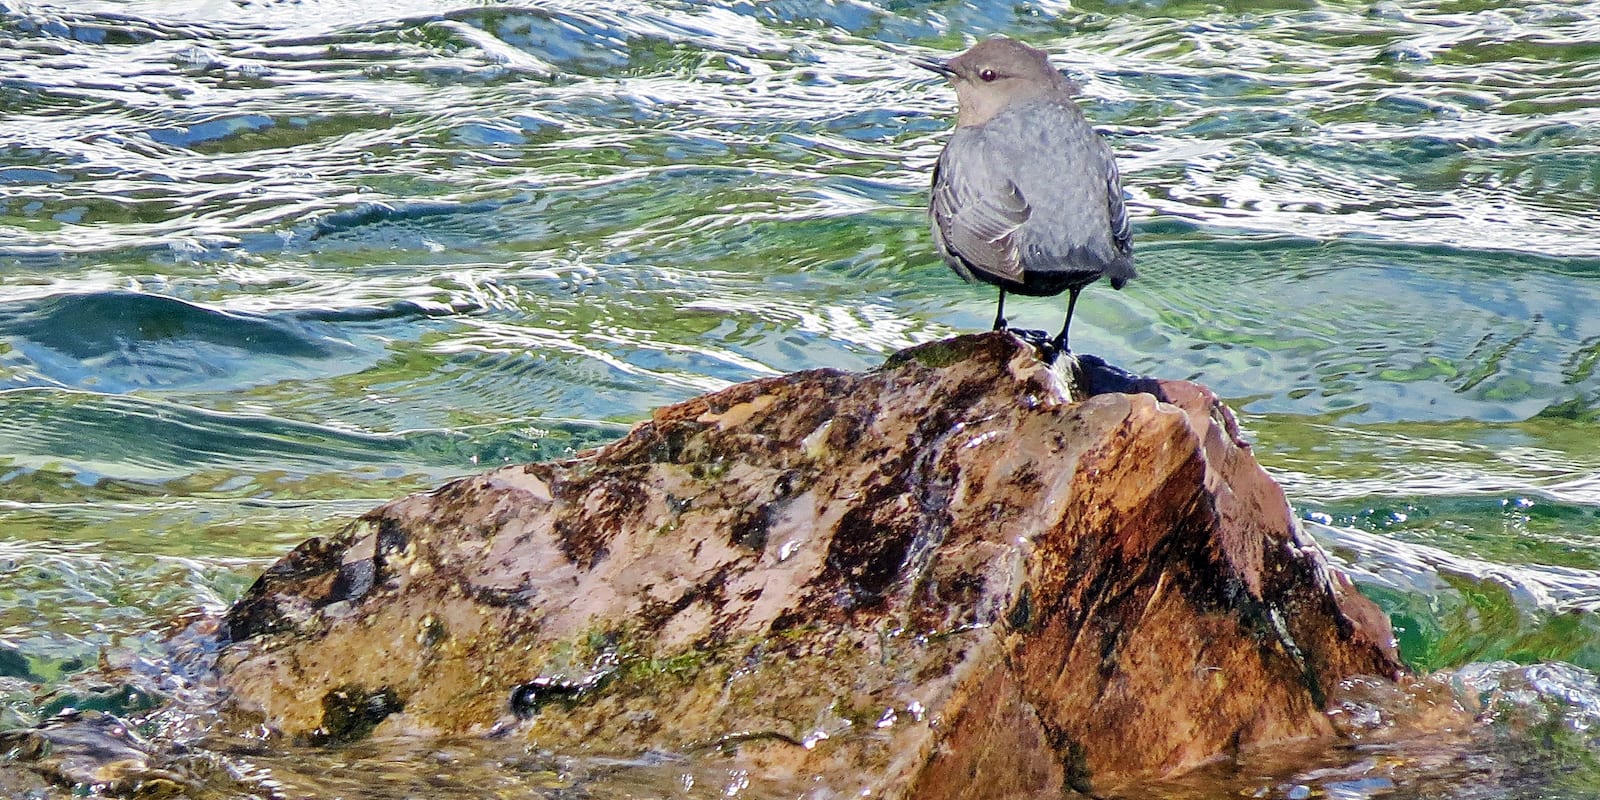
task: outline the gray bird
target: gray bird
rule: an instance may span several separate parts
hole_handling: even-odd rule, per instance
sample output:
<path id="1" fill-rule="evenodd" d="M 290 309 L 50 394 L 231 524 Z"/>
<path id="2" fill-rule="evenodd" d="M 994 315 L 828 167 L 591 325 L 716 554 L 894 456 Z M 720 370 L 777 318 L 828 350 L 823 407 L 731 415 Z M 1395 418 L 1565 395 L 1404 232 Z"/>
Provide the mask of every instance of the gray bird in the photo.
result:
<path id="1" fill-rule="evenodd" d="M 1066 321 L 1052 343 L 1058 352 L 1065 352 L 1073 309 L 1081 289 L 1105 275 L 1118 290 L 1134 275 L 1130 230 L 1114 154 L 1072 100 L 1078 87 L 1049 65 L 1046 53 L 1012 39 L 995 37 L 948 61 L 917 59 L 913 63 L 947 77 L 958 94 L 957 127 L 940 155 L 934 172 L 930 210 L 935 241 L 946 263 L 966 280 L 978 279 L 1000 287 L 994 330 L 1005 330 L 1004 302 L 1007 292 L 1033 296 L 1052 296 L 1069 291 Z"/>

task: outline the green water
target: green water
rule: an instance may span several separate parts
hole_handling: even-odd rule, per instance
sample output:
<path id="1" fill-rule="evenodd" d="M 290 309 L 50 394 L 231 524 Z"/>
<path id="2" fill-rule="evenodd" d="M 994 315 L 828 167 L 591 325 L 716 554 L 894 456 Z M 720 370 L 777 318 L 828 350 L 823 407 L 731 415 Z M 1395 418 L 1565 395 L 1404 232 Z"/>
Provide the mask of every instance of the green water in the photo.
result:
<path id="1" fill-rule="evenodd" d="M 988 326 L 993 291 L 963 283 L 938 262 L 922 211 L 929 171 L 950 123 L 952 93 L 909 63 L 999 32 L 1029 39 L 1084 86 L 1084 107 L 1120 155 L 1141 277 L 1120 292 L 1092 286 L 1077 310 L 1073 344 L 1140 373 L 1206 382 L 1238 409 L 1258 452 L 1318 535 L 1394 618 L 1410 663 L 1429 670 L 1506 659 L 1600 670 L 1600 236 L 1600 5 L 1556 2 L 965 2 L 566 0 L 524 5 L 420 2 L 24 2 L 0 0 L 0 725 L 38 720 L 38 694 L 100 659 L 148 656 L 174 616 L 222 609 L 274 557 L 384 500 L 499 463 L 544 459 L 610 439 L 657 406 L 746 379 L 819 366 L 867 369 L 901 346 Z M 1525 751 L 1479 753 L 1492 764 L 1531 765 L 1487 797 L 1600 796 L 1587 690 L 1573 677 L 1551 733 Z M 1014 324 L 1054 329 L 1061 300 L 1013 298 Z M 1354 795 L 1437 796 L 1437 786 L 1420 771 Z M 1290 775 L 1248 785 L 1285 796 L 1319 782 Z"/>

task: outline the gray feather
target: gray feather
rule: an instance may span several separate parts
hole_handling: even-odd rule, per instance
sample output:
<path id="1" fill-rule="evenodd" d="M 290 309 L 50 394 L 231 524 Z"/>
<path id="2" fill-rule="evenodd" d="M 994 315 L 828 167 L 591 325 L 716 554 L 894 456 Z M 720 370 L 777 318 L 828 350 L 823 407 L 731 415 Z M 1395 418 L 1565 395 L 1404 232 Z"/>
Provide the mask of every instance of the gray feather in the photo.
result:
<path id="1" fill-rule="evenodd" d="M 1046 293 L 1060 292 L 1061 286 L 1084 285 L 1105 274 L 1118 286 L 1132 276 L 1131 233 L 1112 151 L 1072 103 L 1045 99 L 1008 108 L 982 125 L 957 128 L 936 167 L 930 211 L 941 254 L 958 272 L 1000 283 L 1022 283 L 1026 273 L 1039 273 L 1032 277 L 1060 285 Z"/>

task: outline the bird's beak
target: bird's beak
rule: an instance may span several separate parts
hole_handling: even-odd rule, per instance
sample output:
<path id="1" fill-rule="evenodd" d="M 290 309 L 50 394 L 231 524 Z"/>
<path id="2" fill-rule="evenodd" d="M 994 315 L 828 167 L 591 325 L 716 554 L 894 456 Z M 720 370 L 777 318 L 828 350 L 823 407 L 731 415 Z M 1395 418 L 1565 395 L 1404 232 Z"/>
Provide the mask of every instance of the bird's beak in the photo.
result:
<path id="1" fill-rule="evenodd" d="M 925 58 L 912 58 L 911 63 L 918 67 L 934 72 L 948 79 L 953 79 L 955 75 L 955 71 L 944 60 Z"/>

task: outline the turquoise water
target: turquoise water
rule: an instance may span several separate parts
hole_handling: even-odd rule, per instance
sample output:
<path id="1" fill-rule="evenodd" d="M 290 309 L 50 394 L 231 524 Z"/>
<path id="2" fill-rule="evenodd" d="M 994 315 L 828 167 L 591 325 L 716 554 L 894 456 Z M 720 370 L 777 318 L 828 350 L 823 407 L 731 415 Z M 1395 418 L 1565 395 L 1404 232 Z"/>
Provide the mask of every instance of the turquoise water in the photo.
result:
<path id="1" fill-rule="evenodd" d="M 35 693 L 111 654 L 148 653 L 173 616 L 223 607 L 278 554 L 384 500 L 499 463 L 547 458 L 612 438 L 656 406 L 750 378 L 810 367 L 870 368 L 898 347 L 988 326 L 993 290 L 964 284 L 937 261 L 922 212 L 929 171 L 948 128 L 953 95 L 907 59 L 957 51 L 976 38 L 1003 32 L 1047 48 L 1084 89 L 1084 107 L 1121 157 L 1141 277 L 1120 292 L 1092 286 L 1077 311 L 1073 343 L 1139 373 L 1204 381 L 1227 399 L 1313 529 L 1396 619 L 1408 660 L 1424 670 L 1508 660 L 1600 668 L 1600 236 L 1600 6 L 1557 2 L 934 2 L 834 0 L 486 3 L 390 2 L 0 2 L 0 698 L 0 722 L 36 720 Z M 1540 797 L 1556 774 L 1570 796 L 1600 796 L 1599 745 L 1564 704 L 1565 737 L 1501 761 L 1535 764 L 1496 796 Z M 1061 300 L 1013 298 L 1014 324 L 1054 329 Z"/>

